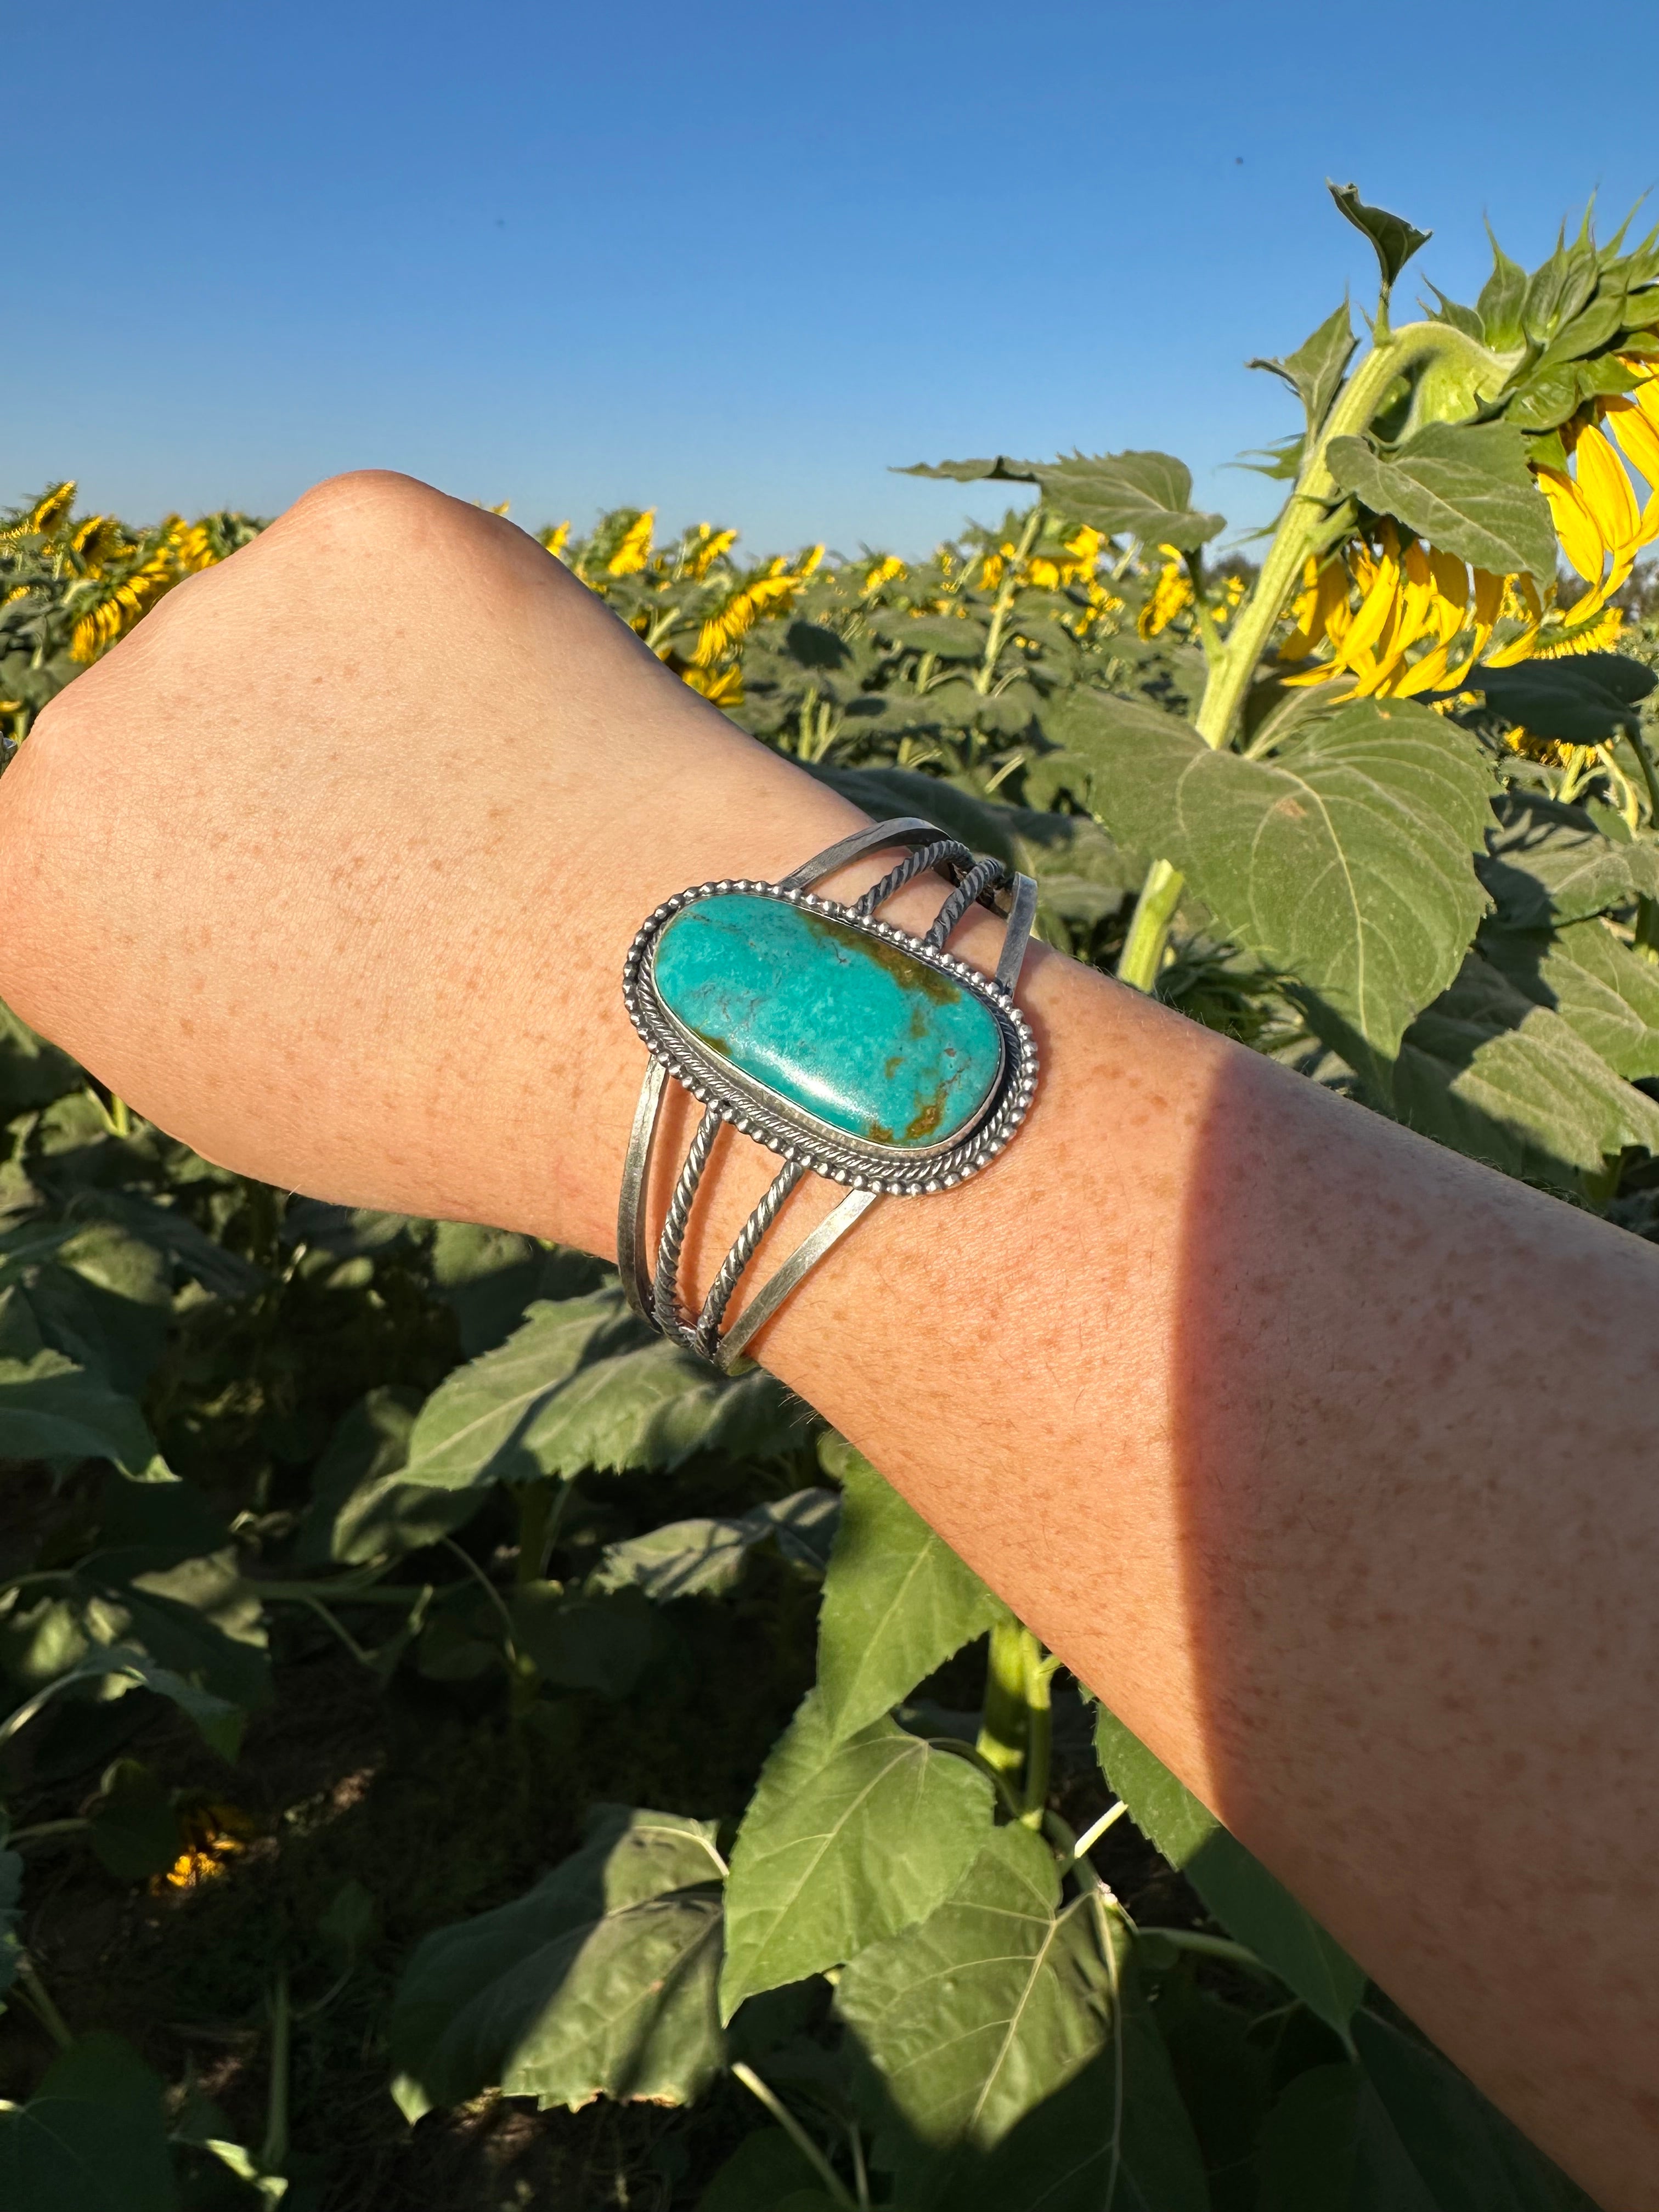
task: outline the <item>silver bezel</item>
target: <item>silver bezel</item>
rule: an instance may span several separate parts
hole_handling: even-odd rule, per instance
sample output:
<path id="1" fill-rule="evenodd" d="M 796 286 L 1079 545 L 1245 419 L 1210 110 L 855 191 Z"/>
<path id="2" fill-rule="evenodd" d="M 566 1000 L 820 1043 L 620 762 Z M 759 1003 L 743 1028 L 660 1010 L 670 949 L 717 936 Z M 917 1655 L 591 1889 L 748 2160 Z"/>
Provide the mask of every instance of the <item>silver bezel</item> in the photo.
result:
<path id="1" fill-rule="evenodd" d="M 851 1188 L 899 1196 L 929 1194 L 969 1179 L 1002 1151 L 1026 1115 L 1036 1087 L 1037 1053 L 1032 1031 L 1008 991 L 955 956 L 890 923 L 811 893 L 750 879 L 722 879 L 684 890 L 656 908 L 634 938 L 624 968 L 623 996 L 630 1018 L 650 1052 L 692 1095 L 781 1158 Z M 969 989 L 992 1012 L 1003 1042 L 1002 1063 L 997 1081 L 971 1127 L 943 1145 L 925 1149 L 883 1146 L 836 1131 L 726 1062 L 690 1034 L 664 1006 L 653 983 L 653 955 L 663 930 L 674 916 L 702 899 L 738 893 L 772 898 L 810 910 L 901 949 Z"/>

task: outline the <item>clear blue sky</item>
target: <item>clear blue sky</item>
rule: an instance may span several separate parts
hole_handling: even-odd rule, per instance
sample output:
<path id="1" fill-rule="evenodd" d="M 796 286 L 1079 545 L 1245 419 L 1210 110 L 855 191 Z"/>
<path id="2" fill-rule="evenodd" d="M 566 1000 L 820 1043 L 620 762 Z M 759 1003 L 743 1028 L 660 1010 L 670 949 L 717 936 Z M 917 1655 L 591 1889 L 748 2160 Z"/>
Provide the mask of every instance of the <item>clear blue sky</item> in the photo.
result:
<path id="1" fill-rule="evenodd" d="M 990 500 L 886 473 L 888 464 L 972 453 L 1160 446 L 1190 460 L 1205 502 L 1246 522 L 1264 517 L 1271 492 L 1220 464 L 1291 425 L 1289 396 L 1243 361 L 1294 346 L 1351 285 L 1370 301 L 1370 249 L 1335 216 L 1322 187 L 1328 173 L 1437 233 L 1418 267 L 1455 295 L 1473 296 L 1484 270 L 1483 213 L 1517 258 L 1540 258 L 1561 213 L 1596 187 L 1609 223 L 1659 177 L 1651 91 L 1659 76 L 1659 7 L 1610 0 L 1583 32 L 1559 0 L 1400 6 L 986 4 L 986 0 L 845 0 L 822 6 L 477 0 L 469 8 L 366 0 L 160 0 L 149 6 L 10 9 L 3 48 L 14 135 L 0 398 L 0 502 L 76 473 L 89 501 L 136 519 L 224 504 L 271 514 L 318 477 L 356 465 L 398 466 L 533 524 L 625 501 L 657 505 L 665 522 L 732 520 L 757 551 L 817 538 L 918 550 Z"/>

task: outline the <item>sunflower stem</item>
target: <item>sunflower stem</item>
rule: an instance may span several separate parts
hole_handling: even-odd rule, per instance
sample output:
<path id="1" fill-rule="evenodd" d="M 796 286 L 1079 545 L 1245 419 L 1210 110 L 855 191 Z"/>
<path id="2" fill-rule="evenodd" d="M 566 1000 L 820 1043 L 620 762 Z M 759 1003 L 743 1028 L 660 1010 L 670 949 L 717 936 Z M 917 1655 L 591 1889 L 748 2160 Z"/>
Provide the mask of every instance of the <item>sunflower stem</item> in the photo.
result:
<path id="1" fill-rule="evenodd" d="M 1040 497 L 1030 510 L 1024 530 L 1012 562 L 1007 562 L 994 606 L 981 665 L 974 678 L 975 688 L 983 697 L 992 683 L 1018 580 L 1018 573 L 1035 543 L 1044 508 Z"/>
<path id="2" fill-rule="evenodd" d="M 1473 342 L 1449 325 L 1419 322 L 1391 334 L 1380 325 L 1374 344 L 1339 394 L 1309 445 L 1300 473 L 1255 584 L 1241 604 L 1212 660 L 1194 726 L 1212 750 L 1227 746 L 1254 675 L 1280 616 L 1294 594 L 1304 563 L 1331 543 L 1333 509 L 1340 514 L 1342 495 L 1328 466 L 1328 453 L 1335 439 L 1364 432 L 1395 381 L 1409 368 L 1437 354 L 1467 354 Z M 1169 862 L 1159 858 L 1150 867 L 1118 964 L 1117 979 L 1145 992 L 1152 989 L 1184 880 Z"/>

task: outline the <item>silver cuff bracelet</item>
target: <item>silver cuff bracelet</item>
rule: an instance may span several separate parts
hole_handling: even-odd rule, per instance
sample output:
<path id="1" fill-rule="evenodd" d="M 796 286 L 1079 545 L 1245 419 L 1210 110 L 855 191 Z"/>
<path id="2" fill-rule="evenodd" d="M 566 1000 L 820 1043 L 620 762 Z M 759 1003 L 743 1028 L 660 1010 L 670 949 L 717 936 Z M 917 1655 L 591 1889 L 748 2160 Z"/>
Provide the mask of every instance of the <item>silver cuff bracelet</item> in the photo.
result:
<path id="1" fill-rule="evenodd" d="M 750 1364 L 744 1348 L 824 1255 L 881 1196 L 915 1196 L 952 1188 L 1002 1152 L 1029 1110 L 1038 1074 L 1035 1039 L 1013 1000 L 1036 910 L 1036 885 L 915 817 L 875 823 L 835 843 L 776 883 L 731 879 L 701 884 L 659 905 L 635 936 L 624 968 L 623 996 L 630 1018 L 651 1054 L 633 1125 L 622 1182 L 617 1241 L 621 1278 L 630 1306 L 661 1333 L 731 1373 Z M 777 1155 L 782 1164 L 694 1314 L 679 1297 L 679 1266 L 692 1207 L 720 1125 L 728 1122 Z M 809 1170 L 848 1188 L 848 1195 L 790 1253 L 727 1328 L 721 1326 L 738 1285 L 788 1194 Z M 666 1080 L 671 1075 L 705 1105 L 650 1257 L 646 1219 L 651 1160 Z M 975 902 L 1006 915 L 1007 929 L 993 979 L 944 949 L 951 933 Z M 878 919 L 878 909 L 907 883 L 932 869 L 953 886 L 924 938 Z M 906 857 L 850 906 L 812 896 L 811 885 L 858 859 L 886 848 L 906 848 Z"/>

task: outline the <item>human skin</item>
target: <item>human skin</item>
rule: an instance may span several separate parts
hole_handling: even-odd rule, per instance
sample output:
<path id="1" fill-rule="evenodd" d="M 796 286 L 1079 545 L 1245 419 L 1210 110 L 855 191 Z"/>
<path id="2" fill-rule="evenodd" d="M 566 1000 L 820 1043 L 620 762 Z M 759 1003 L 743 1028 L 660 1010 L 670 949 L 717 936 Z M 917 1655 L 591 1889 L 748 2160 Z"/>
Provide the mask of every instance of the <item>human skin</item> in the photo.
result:
<path id="1" fill-rule="evenodd" d="M 1019 995 L 1041 1037 L 1043 1074 L 1031 1120 L 988 1172 L 951 1193 L 876 1206 L 758 1340 L 764 1362 L 854 1442 L 1032 1627 L 1322 1919 L 1399 2003 L 1611 2212 L 1659 2206 L 1659 1487 L 1653 1483 L 1659 1252 L 1591 1217 L 1451 1155 L 1042 947 L 1033 947 Z M 645 1056 L 620 1000 L 622 960 L 640 920 L 669 893 L 713 877 L 781 875 L 864 817 L 709 708 L 522 532 L 403 478 L 366 475 L 319 487 L 231 562 L 185 584 L 50 708 L 0 787 L 0 995 L 158 1125 L 245 1174 L 344 1202 L 512 1226 L 614 1256 L 616 1192 Z M 687 1261 L 700 1290 L 776 1164 L 730 1131 L 721 1139 Z M 1001 931 L 980 913 L 953 944 L 988 969 Z M 779 1237 L 820 1215 L 838 1193 L 798 1193 Z M 887 865 L 880 857 L 824 888 L 849 896 Z M 939 886 L 889 910 L 925 923 Z"/>

